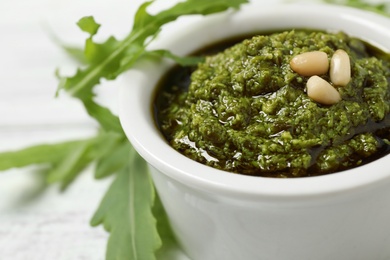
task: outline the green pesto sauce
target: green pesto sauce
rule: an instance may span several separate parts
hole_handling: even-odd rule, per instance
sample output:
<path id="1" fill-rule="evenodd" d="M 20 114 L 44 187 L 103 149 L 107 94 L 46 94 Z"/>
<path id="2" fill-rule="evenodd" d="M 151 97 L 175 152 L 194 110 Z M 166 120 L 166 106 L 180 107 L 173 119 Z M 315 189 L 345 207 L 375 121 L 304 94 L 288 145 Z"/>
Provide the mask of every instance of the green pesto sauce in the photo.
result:
<path id="1" fill-rule="evenodd" d="M 155 109 L 157 124 L 172 147 L 186 156 L 204 164 L 220 169 L 241 174 L 271 177 L 300 177 L 327 174 L 355 167 L 375 159 L 389 153 L 390 123 L 390 62 L 386 54 L 371 47 L 361 40 L 349 37 L 343 33 L 332 34 L 323 32 L 303 31 L 298 30 L 257 36 L 245 40 L 213 55 L 208 55 L 203 63 L 194 68 L 182 68 L 173 70 L 162 82 L 162 86 L 156 94 Z M 301 76 L 290 69 L 289 62 L 294 56 L 305 52 L 317 50 L 327 52 L 329 60 L 337 49 L 343 49 L 349 54 L 351 62 L 351 80 L 346 87 L 337 87 L 343 100 L 331 106 L 324 106 L 313 101 L 307 96 L 305 88 L 308 77 Z M 320 76 L 330 82 L 328 75 Z"/>

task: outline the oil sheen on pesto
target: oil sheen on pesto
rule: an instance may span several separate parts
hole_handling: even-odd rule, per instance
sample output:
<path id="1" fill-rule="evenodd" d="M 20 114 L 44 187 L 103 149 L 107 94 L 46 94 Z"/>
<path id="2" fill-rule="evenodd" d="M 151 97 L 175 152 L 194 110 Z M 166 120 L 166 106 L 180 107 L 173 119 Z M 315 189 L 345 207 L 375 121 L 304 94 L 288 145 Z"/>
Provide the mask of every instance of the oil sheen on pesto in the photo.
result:
<path id="1" fill-rule="evenodd" d="M 242 174 L 272 177 L 299 177 L 326 174 L 358 166 L 383 155 L 389 152 L 390 68 L 387 56 L 379 51 L 375 51 L 362 41 L 340 33 L 334 34 L 301 30 L 262 35 L 247 39 L 220 52 L 209 56 L 193 70 L 188 83 L 182 74 L 185 69 L 172 72 L 158 96 L 157 109 L 157 119 L 159 127 L 172 147 L 187 156 L 199 162 L 219 169 Z M 307 96 L 305 88 L 308 78 L 299 75 L 291 70 L 289 63 L 293 56 L 310 51 L 325 51 L 330 59 L 337 49 L 345 50 L 349 54 L 351 62 L 351 80 L 346 87 L 336 87 L 343 100 L 331 106 L 324 106 L 313 101 Z M 320 76 L 329 81 L 329 77 L 325 74 Z"/>

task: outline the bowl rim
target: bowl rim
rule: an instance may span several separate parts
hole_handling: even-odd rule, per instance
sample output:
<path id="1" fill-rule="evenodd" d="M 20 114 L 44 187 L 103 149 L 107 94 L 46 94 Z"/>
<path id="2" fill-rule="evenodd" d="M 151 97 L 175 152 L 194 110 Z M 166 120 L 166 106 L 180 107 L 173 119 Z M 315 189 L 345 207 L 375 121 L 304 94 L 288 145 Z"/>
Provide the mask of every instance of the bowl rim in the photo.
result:
<path id="1" fill-rule="evenodd" d="M 136 150 L 150 165 L 171 178 L 185 185 L 211 193 L 237 197 L 289 200 L 300 198 L 313 199 L 319 197 L 326 197 L 370 189 L 386 181 L 390 182 L 390 154 L 375 161 L 359 167 L 332 174 L 310 177 L 282 179 L 248 176 L 221 171 L 189 159 L 169 146 L 155 126 L 152 116 L 151 107 L 151 94 L 158 80 L 172 65 L 171 61 L 164 60 L 160 62 L 143 61 L 138 63 L 136 67 L 123 75 L 119 81 L 119 115 L 122 126 L 128 138 Z M 207 17 L 197 17 L 175 24 L 178 28 L 164 31 L 151 48 L 167 48 L 179 55 L 185 55 L 201 46 L 199 42 L 214 42 L 229 35 L 239 34 L 267 29 L 274 30 L 280 28 L 303 28 L 335 30 L 342 30 L 351 35 L 356 36 L 385 50 L 390 50 L 390 19 L 370 12 L 348 7 L 325 4 L 287 4 L 259 5 L 255 2 L 243 6 L 240 10 L 228 12 Z M 228 26 L 230 31 L 219 32 L 217 27 L 221 25 Z M 178 35 L 174 33 L 180 30 L 186 33 Z M 250 26 L 242 27 L 243 22 Z M 189 25 L 191 25 L 191 30 L 185 29 Z"/>

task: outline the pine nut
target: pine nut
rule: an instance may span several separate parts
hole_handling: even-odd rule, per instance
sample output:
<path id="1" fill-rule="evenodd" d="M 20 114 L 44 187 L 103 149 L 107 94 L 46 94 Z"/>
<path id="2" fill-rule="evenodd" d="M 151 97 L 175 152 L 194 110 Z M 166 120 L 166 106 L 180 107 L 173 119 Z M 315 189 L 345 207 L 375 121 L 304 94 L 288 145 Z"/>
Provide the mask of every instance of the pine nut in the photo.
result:
<path id="1" fill-rule="evenodd" d="M 311 52 L 307 52 L 294 56 L 290 62 L 290 66 L 292 70 L 303 76 L 307 76 L 320 75 L 327 73 L 329 69 L 329 64 L 328 57 L 326 53 L 321 51 L 313 51 Z"/>
<path id="2" fill-rule="evenodd" d="M 340 101 L 341 99 L 340 93 L 331 85 L 325 80 L 318 76 L 311 76 L 307 82 L 307 93 L 310 98 L 317 102 L 321 104 L 327 105 L 331 105 L 336 103 Z"/>
<path id="3" fill-rule="evenodd" d="M 338 49 L 333 55 L 331 59 L 330 70 L 329 74 L 330 76 L 331 81 L 334 85 L 341 86 L 346 86 L 349 82 L 351 78 L 351 69 L 349 56 L 344 50 Z"/>

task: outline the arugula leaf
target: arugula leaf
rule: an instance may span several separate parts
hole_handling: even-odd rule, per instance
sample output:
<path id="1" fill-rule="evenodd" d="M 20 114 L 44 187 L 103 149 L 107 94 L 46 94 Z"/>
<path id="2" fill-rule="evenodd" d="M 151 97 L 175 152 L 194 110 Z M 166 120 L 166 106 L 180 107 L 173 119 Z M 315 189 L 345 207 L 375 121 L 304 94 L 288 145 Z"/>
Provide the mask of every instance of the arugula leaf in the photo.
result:
<path id="1" fill-rule="evenodd" d="M 102 106 L 93 101 L 91 96 L 82 100 L 84 106 L 89 115 L 93 118 L 97 120 L 100 125 L 102 129 L 108 132 L 112 131 L 115 132 L 124 136 L 124 133 L 122 128 L 120 122 L 119 118 L 112 113 L 109 109 Z"/>
<path id="2" fill-rule="evenodd" d="M 147 55 L 151 58 L 154 56 L 160 57 L 164 57 L 168 58 L 172 60 L 178 64 L 182 66 L 191 66 L 196 65 L 199 63 L 203 62 L 205 58 L 203 57 L 193 56 L 189 56 L 181 57 L 183 56 L 178 56 L 167 50 L 152 50 L 154 51 L 150 51 L 145 55 Z"/>
<path id="3" fill-rule="evenodd" d="M 117 172 L 121 169 L 125 167 L 128 162 L 128 158 L 130 154 L 131 148 L 132 148 L 129 142 L 126 139 L 124 142 L 118 143 L 118 145 L 112 149 L 110 153 L 107 154 L 98 160 L 96 164 L 95 175 L 95 179 L 101 179 L 111 175 Z"/>
<path id="4" fill-rule="evenodd" d="M 91 142 L 84 142 L 79 145 L 72 150 L 72 152 L 67 154 L 55 168 L 48 173 L 47 180 L 49 183 L 62 182 L 62 189 L 65 189 L 75 178 L 84 168 L 90 164 L 93 159 L 88 156 L 88 151 L 91 145 Z"/>
<path id="5" fill-rule="evenodd" d="M 45 164 L 56 164 L 60 162 L 64 156 L 72 151 L 77 147 L 82 144 L 92 139 L 87 140 L 73 141 L 55 144 L 47 144 L 34 146 L 23 149 L 16 151 L 12 151 L 4 152 L 0 153 L 0 171 L 4 171 L 9 169 L 25 167 L 30 165 Z"/>
<path id="6" fill-rule="evenodd" d="M 157 219 L 157 227 L 158 233 L 162 241 L 162 245 L 156 252 L 157 259 L 171 259 L 170 253 L 179 250 L 179 246 L 171 228 L 171 224 L 169 222 L 168 217 L 163 206 L 158 194 L 157 194 L 153 208 L 153 214 Z"/>
<path id="7" fill-rule="evenodd" d="M 81 18 L 77 23 L 77 24 L 81 30 L 90 34 L 91 36 L 91 37 L 97 33 L 101 25 L 95 22 L 94 17 L 90 16 L 88 16 Z"/>
<path id="8" fill-rule="evenodd" d="M 66 189 L 81 172 L 94 161 L 106 156 L 111 153 L 111 149 L 121 143 L 128 143 L 125 137 L 122 135 L 114 133 L 101 132 L 95 137 L 83 140 L 71 141 L 55 144 L 48 144 L 33 146 L 17 151 L 13 151 L 0 153 L 0 172 L 8 169 L 25 167 L 31 165 L 43 165 L 48 167 L 46 179 L 48 183 L 61 183 L 62 190 Z"/>
<path id="9" fill-rule="evenodd" d="M 128 164 L 117 175 L 117 177 L 104 197 L 98 209 L 91 220 L 91 225 L 95 226 L 103 224 L 105 229 L 111 233 L 108 242 L 106 256 L 106 260 L 129 259 L 134 260 L 155 259 L 154 251 L 162 245 L 155 225 L 156 221 L 152 213 L 152 208 L 155 194 L 151 180 L 147 172 L 147 167 L 145 161 L 132 148 Z"/>
<path id="10" fill-rule="evenodd" d="M 145 10 L 153 2 L 147 2 L 141 5 L 136 14 L 132 31 L 124 40 L 118 42 L 115 38 L 110 38 L 105 42 L 101 44 L 97 44 L 92 41 L 92 38 L 97 31 L 85 28 L 97 28 L 96 23 L 91 19 L 83 19 L 82 28 L 91 34 L 86 42 L 85 51 L 91 64 L 86 69 L 79 69 L 74 76 L 60 80 L 59 89 L 64 89 L 72 95 L 81 99 L 89 98 L 93 96 L 92 89 L 100 83 L 101 79 L 113 79 L 133 65 L 142 55 L 145 51 L 147 37 L 155 36 L 160 30 L 162 25 L 175 20 L 181 15 L 200 14 L 204 15 L 225 10 L 229 8 L 237 8 L 242 4 L 247 2 L 247 0 L 216 0 L 212 1 L 206 0 L 187 0 L 187 1 L 179 3 L 167 10 L 161 12 L 155 15 L 151 15 Z"/>
<path id="11" fill-rule="evenodd" d="M 72 46 L 64 44 L 58 39 L 54 39 L 55 42 L 62 47 L 63 50 L 71 57 L 76 61 L 82 64 L 86 64 L 87 62 L 85 55 L 83 50 L 77 47 Z M 59 72 L 57 68 L 56 74 L 57 78 L 60 78 Z"/>
<path id="12" fill-rule="evenodd" d="M 103 157 L 111 153 L 112 149 L 118 145 L 119 143 L 123 143 L 126 139 L 122 136 L 111 132 L 107 133 L 102 131 L 98 136 L 86 142 L 84 142 L 73 148 L 73 150 L 63 157 L 59 163 L 55 165 L 53 165 L 52 169 L 48 172 L 47 179 L 48 183 L 61 183 L 61 189 L 64 190 L 70 185 L 81 172 L 93 162 L 98 160 Z"/>
<path id="13" fill-rule="evenodd" d="M 375 12 L 382 15 L 386 16 L 390 16 L 388 8 L 389 8 L 389 4 L 388 2 L 376 3 L 369 3 L 365 1 L 361 0 L 348 0 L 344 1 L 330 0 L 325 0 L 323 1 L 328 3 L 335 4 L 336 4 L 349 6 L 364 10 Z"/>

